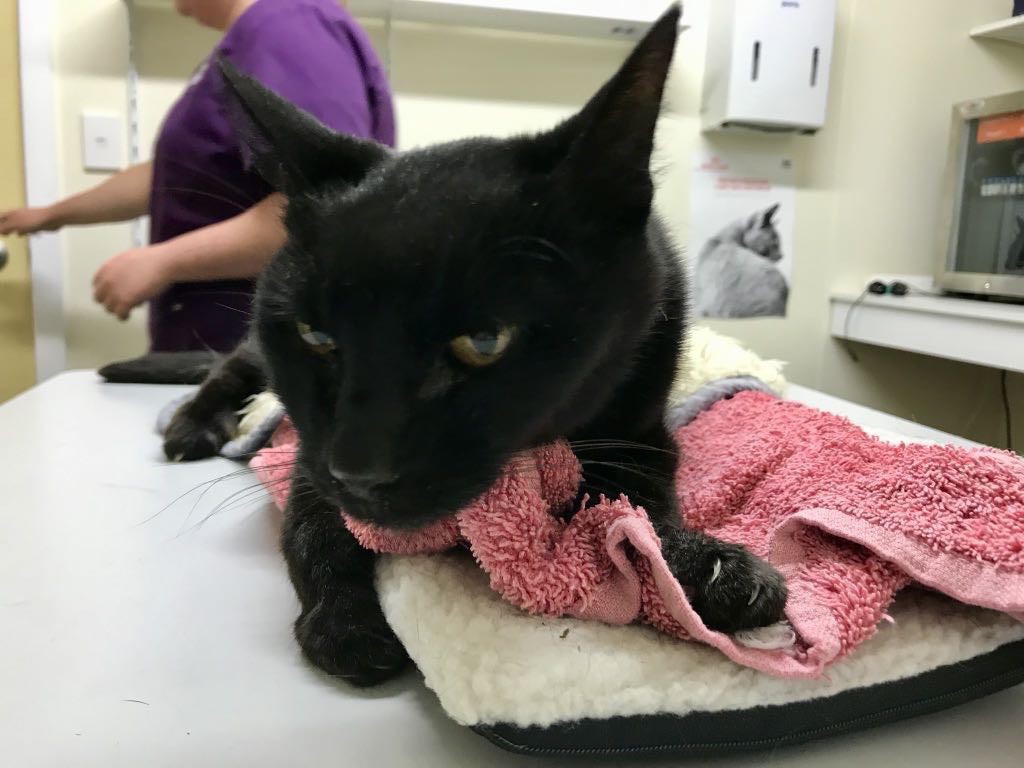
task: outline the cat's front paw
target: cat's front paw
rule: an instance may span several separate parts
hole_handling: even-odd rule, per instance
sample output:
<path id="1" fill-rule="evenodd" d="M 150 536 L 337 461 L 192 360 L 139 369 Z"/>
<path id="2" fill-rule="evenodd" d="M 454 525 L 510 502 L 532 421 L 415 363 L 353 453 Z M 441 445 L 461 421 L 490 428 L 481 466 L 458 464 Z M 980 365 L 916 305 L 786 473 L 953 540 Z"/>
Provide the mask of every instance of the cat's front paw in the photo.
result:
<path id="1" fill-rule="evenodd" d="M 341 597 L 323 601 L 301 614 L 295 624 L 295 636 L 306 658 L 325 672 L 360 687 L 373 686 L 399 675 L 409 662 L 408 654 L 386 621 L 379 607 L 375 594 L 362 596 L 356 590 Z"/>
<path id="2" fill-rule="evenodd" d="M 192 461 L 217 456 L 220 450 L 232 437 L 235 425 L 235 414 L 228 413 L 210 418 L 195 418 L 186 402 L 175 414 L 165 432 L 163 448 L 167 458 L 172 461 Z"/>
<path id="3" fill-rule="evenodd" d="M 774 624 L 782 619 L 787 597 L 787 590 L 782 575 L 774 568 L 741 546 L 716 542 L 717 546 L 706 570 L 693 585 L 692 605 L 709 628 L 728 633 Z"/>

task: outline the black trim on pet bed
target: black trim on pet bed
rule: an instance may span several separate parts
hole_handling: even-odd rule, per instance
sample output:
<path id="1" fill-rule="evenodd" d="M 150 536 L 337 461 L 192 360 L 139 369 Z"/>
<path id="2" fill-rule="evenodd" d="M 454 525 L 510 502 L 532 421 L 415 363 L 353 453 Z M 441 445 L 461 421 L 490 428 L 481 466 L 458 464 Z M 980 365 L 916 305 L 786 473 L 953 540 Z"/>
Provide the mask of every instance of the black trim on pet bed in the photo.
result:
<path id="1" fill-rule="evenodd" d="M 771 749 L 804 743 L 946 709 L 1006 689 L 1024 681 L 1024 640 L 1005 645 L 986 654 L 907 678 L 842 692 L 833 696 L 788 704 L 718 712 L 695 712 L 684 716 L 670 715 L 625 716 L 602 720 L 590 719 L 548 727 L 519 727 L 503 724 L 474 726 L 474 730 L 501 748 L 521 754 L 560 756 L 581 755 L 599 756 L 654 755 L 709 756 Z"/>

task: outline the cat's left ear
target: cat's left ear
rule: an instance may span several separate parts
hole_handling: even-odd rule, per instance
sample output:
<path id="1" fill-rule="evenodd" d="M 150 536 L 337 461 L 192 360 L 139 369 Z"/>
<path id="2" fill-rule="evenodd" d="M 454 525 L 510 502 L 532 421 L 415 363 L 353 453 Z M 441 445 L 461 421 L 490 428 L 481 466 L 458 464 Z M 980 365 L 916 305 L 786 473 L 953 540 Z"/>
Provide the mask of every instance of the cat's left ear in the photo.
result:
<path id="1" fill-rule="evenodd" d="M 229 112 L 241 140 L 243 155 L 273 188 L 290 196 L 306 192 L 327 181 L 335 181 L 352 185 L 358 184 L 370 169 L 388 155 L 388 150 L 380 144 L 337 133 L 240 70 L 226 58 L 219 58 L 218 66 L 226 86 Z"/>
<path id="2" fill-rule="evenodd" d="M 663 92 L 676 46 L 681 10 L 679 3 L 674 3 L 641 40 L 615 75 L 597 92 L 580 112 L 552 131 L 537 138 L 529 149 L 538 166 L 562 167 L 568 170 L 575 183 L 574 197 L 595 201 L 619 215 L 637 213 L 645 219 L 653 197 L 650 163 L 657 121 L 661 110 Z"/>
<path id="3" fill-rule="evenodd" d="M 773 222 L 773 218 L 777 212 L 781 204 L 777 203 L 766 210 L 763 215 L 762 228 L 766 228 L 772 226 Z"/>

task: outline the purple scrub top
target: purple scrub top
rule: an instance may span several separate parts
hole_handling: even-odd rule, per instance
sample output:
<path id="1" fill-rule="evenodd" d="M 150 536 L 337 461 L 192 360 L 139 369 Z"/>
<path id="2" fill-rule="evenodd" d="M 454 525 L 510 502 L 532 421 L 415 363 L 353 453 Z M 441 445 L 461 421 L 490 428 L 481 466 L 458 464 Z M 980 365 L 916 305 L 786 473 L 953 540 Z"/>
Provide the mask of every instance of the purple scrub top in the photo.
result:
<path id="1" fill-rule="evenodd" d="M 208 59 L 200 66 L 163 123 L 155 146 L 150 211 L 150 243 L 157 243 L 230 218 L 266 197 L 273 190 L 251 169 L 247 169 L 224 101 L 225 95 L 217 68 L 209 65 L 222 56 L 335 130 L 394 146 L 395 124 L 391 94 L 382 66 L 365 32 L 335 0 L 258 0 L 237 19 Z M 174 284 L 150 302 L 149 331 L 152 351 L 210 349 L 230 352 L 246 333 L 255 280 L 224 280 L 208 282 Z"/>

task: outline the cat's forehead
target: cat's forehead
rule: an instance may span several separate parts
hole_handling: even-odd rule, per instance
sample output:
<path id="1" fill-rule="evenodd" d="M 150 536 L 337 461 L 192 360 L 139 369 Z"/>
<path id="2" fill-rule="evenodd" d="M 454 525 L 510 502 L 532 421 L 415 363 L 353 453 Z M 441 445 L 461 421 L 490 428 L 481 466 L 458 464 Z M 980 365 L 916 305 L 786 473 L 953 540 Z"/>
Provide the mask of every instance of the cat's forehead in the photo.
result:
<path id="1" fill-rule="evenodd" d="M 439 207 L 467 198 L 478 199 L 496 196 L 521 180 L 515 161 L 515 155 L 509 142 L 491 138 L 476 138 L 463 140 L 412 150 L 394 155 L 369 175 L 357 191 L 369 195 L 379 194 L 386 195 L 397 205 L 411 197 L 421 196 L 430 199 Z"/>
<path id="2" fill-rule="evenodd" d="M 432 262 L 443 256 L 453 257 L 485 247 L 488 241 L 505 237 L 505 229 L 523 227 L 535 207 L 522 197 L 524 178 L 498 140 L 472 140 L 415 151 L 393 157 L 369 174 L 360 186 L 323 198 L 315 226 L 321 247 L 347 253 L 345 261 L 362 273 L 388 269 L 394 261 L 415 265 Z"/>

